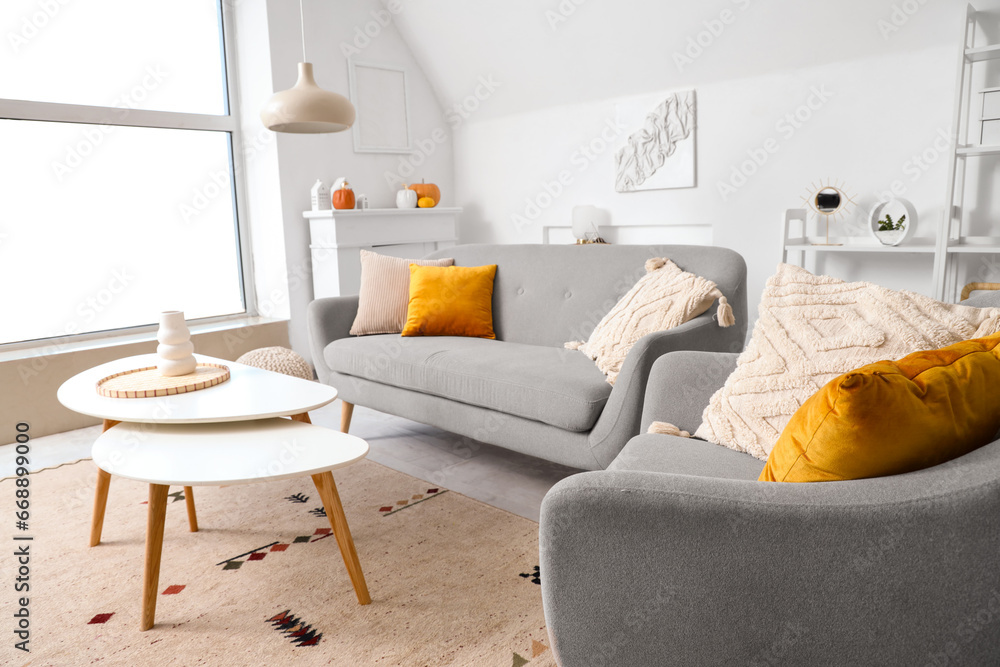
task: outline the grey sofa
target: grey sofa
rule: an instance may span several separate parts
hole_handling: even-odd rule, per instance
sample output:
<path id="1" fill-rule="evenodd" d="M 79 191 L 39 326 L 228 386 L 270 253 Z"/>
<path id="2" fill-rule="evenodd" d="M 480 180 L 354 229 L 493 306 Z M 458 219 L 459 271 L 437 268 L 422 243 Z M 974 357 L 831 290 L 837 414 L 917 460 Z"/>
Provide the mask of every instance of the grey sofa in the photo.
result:
<path id="1" fill-rule="evenodd" d="M 540 573 L 547 626 L 562 667 L 610 665 L 1000 665 L 1000 440 L 936 468 L 886 478 L 818 484 L 756 483 L 764 462 L 707 442 L 646 433 L 632 439 L 606 471 L 579 473 L 555 485 L 543 500 L 540 527 Z M 666 421 L 693 432 L 710 397 L 735 367 L 736 355 L 675 351 L 656 360 L 651 371 L 641 422 L 643 431 L 653 419 Z"/>
<path id="2" fill-rule="evenodd" d="M 741 351 L 747 327 L 745 264 L 739 254 L 725 248 L 694 246 L 651 246 L 463 245 L 436 252 L 428 257 L 453 257 L 459 266 L 498 265 L 494 284 L 493 315 L 497 340 L 453 337 L 402 337 L 397 334 L 353 337 L 348 334 L 358 308 L 358 297 L 339 297 L 314 300 L 308 310 L 312 357 L 320 380 L 336 387 L 346 405 L 341 428 L 348 428 L 354 403 L 569 466 L 591 470 L 605 468 L 638 430 L 648 371 L 657 358 L 673 350 Z M 684 269 L 714 281 L 731 304 L 737 325 L 722 329 L 714 319 L 714 309 L 674 329 L 645 336 L 633 346 L 613 389 L 593 362 L 579 352 L 562 348 L 565 341 L 587 338 L 599 321 L 645 272 L 644 262 L 651 257 L 669 257 Z"/>

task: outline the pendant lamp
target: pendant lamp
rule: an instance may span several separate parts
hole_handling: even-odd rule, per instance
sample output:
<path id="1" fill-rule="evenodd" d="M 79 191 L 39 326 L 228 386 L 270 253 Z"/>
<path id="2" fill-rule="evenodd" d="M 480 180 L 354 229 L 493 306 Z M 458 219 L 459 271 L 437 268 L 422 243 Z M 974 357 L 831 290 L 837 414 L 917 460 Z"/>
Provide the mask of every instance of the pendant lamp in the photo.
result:
<path id="1" fill-rule="evenodd" d="M 353 125 L 356 115 L 355 109 L 350 100 L 339 94 L 321 89 L 313 79 L 313 64 L 306 61 L 304 18 L 302 0 L 300 0 L 300 18 L 302 30 L 303 62 L 298 63 L 298 80 L 292 88 L 277 92 L 270 98 L 261 111 L 260 116 L 264 126 L 275 132 L 296 133 L 331 133 L 346 130 Z"/>

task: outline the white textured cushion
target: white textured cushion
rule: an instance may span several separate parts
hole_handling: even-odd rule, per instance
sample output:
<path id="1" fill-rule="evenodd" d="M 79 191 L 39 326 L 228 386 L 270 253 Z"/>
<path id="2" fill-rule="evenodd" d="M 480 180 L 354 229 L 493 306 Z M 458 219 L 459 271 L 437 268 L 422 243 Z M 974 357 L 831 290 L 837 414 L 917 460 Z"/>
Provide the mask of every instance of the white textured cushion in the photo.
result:
<path id="1" fill-rule="evenodd" d="M 608 383 L 614 384 L 629 351 L 638 340 L 648 334 L 673 328 L 705 312 L 717 298 L 720 302 L 720 325 L 729 327 L 732 323 L 730 307 L 714 282 L 682 270 L 667 258 L 652 258 L 645 263 L 647 272 L 598 324 L 586 343 L 570 342 L 565 345 L 568 349 L 578 349 L 596 362 L 598 367 L 606 376 Z"/>
<path id="2" fill-rule="evenodd" d="M 362 335 L 392 333 L 400 333 L 406 321 L 407 309 L 409 298 L 410 264 L 425 266 L 453 266 L 454 260 L 450 258 L 431 260 L 406 259 L 387 256 L 361 249 L 361 277 L 358 312 L 350 330 L 351 335 Z"/>
<path id="3" fill-rule="evenodd" d="M 910 291 L 896 291 L 866 282 L 848 283 L 835 278 L 814 275 L 804 269 L 783 263 L 768 281 L 759 307 L 759 317 L 745 351 L 738 357 L 737 366 L 724 385 L 713 396 L 703 414 L 703 422 L 694 435 L 765 460 L 793 413 L 809 398 L 833 378 L 870 363 L 882 360 L 897 360 L 913 352 L 940 348 L 963 340 L 985 336 L 1000 331 L 1000 308 L 979 308 L 943 303 Z"/>

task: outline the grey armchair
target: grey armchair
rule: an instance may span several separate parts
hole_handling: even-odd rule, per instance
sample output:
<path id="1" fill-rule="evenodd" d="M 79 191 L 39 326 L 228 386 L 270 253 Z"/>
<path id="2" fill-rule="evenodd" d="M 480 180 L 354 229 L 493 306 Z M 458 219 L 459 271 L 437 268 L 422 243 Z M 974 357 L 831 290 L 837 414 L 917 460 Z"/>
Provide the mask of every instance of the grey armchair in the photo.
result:
<path id="1" fill-rule="evenodd" d="M 543 501 L 540 528 L 540 570 L 545 613 L 553 647 L 563 667 L 599 665 L 1000 665 L 1000 440 L 936 468 L 892 477 L 836 483 L 784 484 L 756 482 L 763 462 L 713 444 L 663 435 L 641 435 L 632 439 L 606 471 L 581 473 L 556 484 Z M 736 355 L 704 352 L 673 352 L 654 362 L 645 396 L 642 427 L 661 419 L 693 432 L 700 422 L 701 410 L 734 367 Z"/>

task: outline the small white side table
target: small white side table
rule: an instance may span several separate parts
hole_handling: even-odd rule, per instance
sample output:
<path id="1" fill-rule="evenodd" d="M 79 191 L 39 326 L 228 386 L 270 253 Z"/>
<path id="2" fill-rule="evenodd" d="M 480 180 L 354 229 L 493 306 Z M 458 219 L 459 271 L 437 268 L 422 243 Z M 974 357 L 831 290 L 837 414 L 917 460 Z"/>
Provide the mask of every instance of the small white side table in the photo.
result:
<path id="1" fill-rule="evenodd" d="M 149 483 L 149 496 L 142 607 L 140 629 L 146 631 L 154 625 L 167 496 L 170 485 L 194 486 L 243 484 L 311 475 L 322 501 L 360 604 L 369 604 L 371 600 L 331 470 L 349 465 L 365 457 L 368 451 L 368 444 L 358 437 L 287 419 L 274 418 L 265 420 L 202 424 L 145 424 L 123 423 L 103 433 L 93 445 L 92 456 L 99 469 L 107 473 Z M 282 449 L 288 441 L 294 441 L 299 450 L 287 464 Z M 272 475 L 268 464 L 281 460 L 284 465 L 278 473 Z"/>
<path id="2" fill-rule="evenodd" d="M 323 384 L 203 355 L 195 355 L 199 363 L 223 364 L 229 367 L 231 378 L 221 384 L 194 392 L 156 398 L 109 398 L 96 393 L 96 385 L 99 380 L 119 372 L 156 365 L 158 357 L 154 353 L 118 359 L 84 371 L 66 381 L 57 392 L 58 401 L 71 410 L 103 419 L 105 432 L 120 423 L 179 424 L 234 422 L 286 416 L 305 422 L 309 421 L 307 412 L 326 405 L 337 398 L 337 390 Z M 89 544 L 94 547 L 100 543 L 111 474 L 99 467 Z M 193 533 L 198 530 L 192 487 L 184 486 L 190 528 Z"/>

